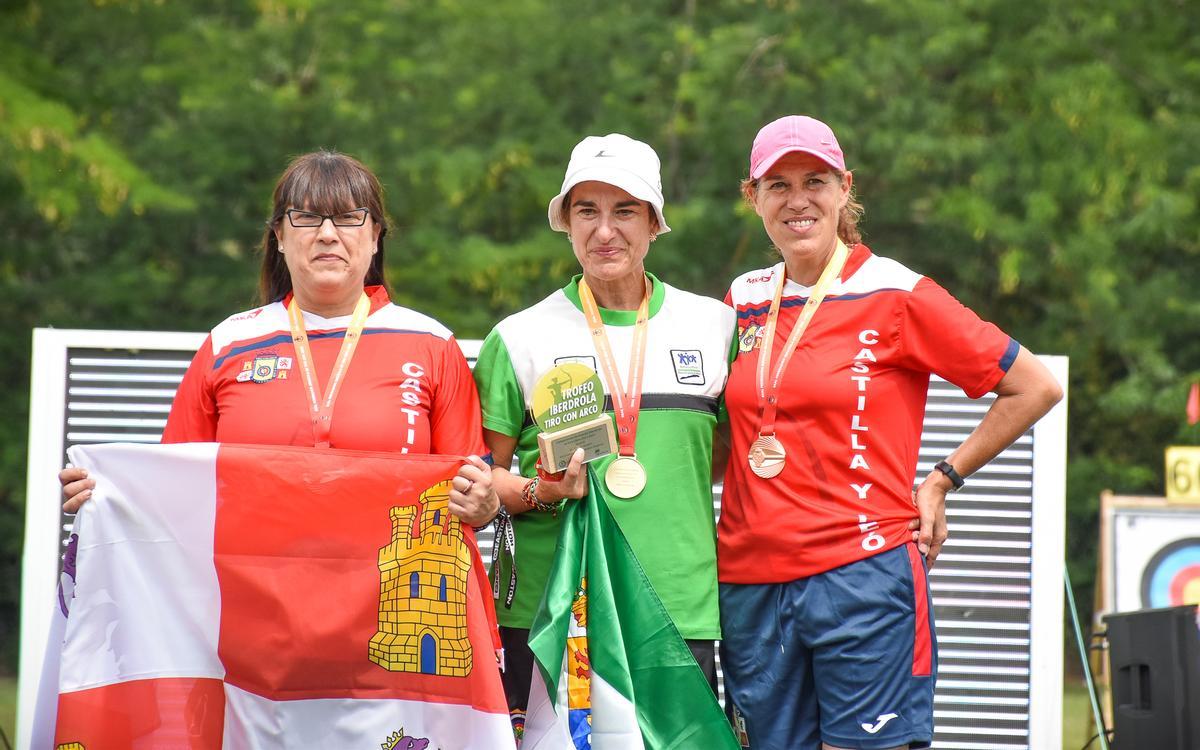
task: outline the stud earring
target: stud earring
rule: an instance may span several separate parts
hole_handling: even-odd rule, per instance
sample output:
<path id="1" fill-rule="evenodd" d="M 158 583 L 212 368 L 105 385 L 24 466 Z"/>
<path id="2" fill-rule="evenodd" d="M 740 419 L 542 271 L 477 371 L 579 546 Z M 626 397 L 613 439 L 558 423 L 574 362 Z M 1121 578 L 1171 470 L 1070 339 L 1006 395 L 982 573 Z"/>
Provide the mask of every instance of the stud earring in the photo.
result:
<path id="1" fill-rule="evenodd" d="M 649 238 L 649 242 L 653 242 L 657 239 L 657 235 L 656 233 L 652 233 Z"/>

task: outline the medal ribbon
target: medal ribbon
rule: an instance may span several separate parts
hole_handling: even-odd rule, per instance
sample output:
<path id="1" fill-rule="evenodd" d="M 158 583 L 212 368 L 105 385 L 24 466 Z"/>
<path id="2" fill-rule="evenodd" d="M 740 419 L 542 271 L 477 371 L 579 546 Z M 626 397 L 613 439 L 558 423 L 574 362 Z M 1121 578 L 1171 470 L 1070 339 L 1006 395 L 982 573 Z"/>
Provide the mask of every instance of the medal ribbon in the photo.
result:
<path id="1" fill-rule="evenodd" d="M 490 568 L 494 576 L 492 583 L 493 591 L 493 599 L 500 600 L 501 589 L 500 570 L 499 565 L 502 551 L 507 554 L 509 559 L 510 575 L 505 595 L 504 605 L 507 609 L 511 609 L 517 586 L 517 570 L 515 560 L 515 534 L 511 519 L 507 514 L 500 514 L 496 520 L 491 558 L 491 564 Z"/>
<path id="2" fill-rule="evenodd" d="M 778 315 L 781 305 L 782 293 L 787 279 L 786 264 L 775 289 L 773 300 L 767 316 L 762 344 L 757 365 L 756 382 L 760 406 L 760 422 L 759 435 L 766 436 L 774 435 L 774 426 L 777 408 L 779 385 L 786 367 L 800 340 L 833 282 L 841 272 L 849 255 L 849 250 L 839 238 L 836 247 L 813 288 L 789 336 L 769 382 L 767 378 Z"/>
<path id="3" fill-rule="evenodd" d="M 650 285 L 644 278 L 645 290 L 636 315 L 628 377 L 628 392 L 624 389 L 615 360 L 596 301 L 585 279 L 581 278 L 578 285 L 580 299 L 604 376 L 612 396 L 618 430 L 619 456 L 634 456 L 637 426 L 640 404 L 649 315 Z"/>
<path id="4" fill-rule="evenodd" d="M 294 297 L 287 306 L 292 338 L 310 407 L 310 415 L 316 447 L 328 448 L 333 406 L 354 353 L 370 310 L 370 300 L 366 294 L 362 293 L 355 307 L 331 375 L 331 379 L 323 394 L 320 391 L 302 313 Z"/>

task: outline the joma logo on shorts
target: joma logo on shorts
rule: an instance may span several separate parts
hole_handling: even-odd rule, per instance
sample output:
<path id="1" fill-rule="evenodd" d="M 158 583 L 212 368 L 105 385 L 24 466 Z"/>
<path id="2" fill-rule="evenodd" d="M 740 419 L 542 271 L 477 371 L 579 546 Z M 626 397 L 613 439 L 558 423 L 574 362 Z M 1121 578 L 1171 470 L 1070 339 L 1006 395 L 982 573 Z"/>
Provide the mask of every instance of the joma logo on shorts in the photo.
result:
<path id="1" fill-rule="evenodd" d="M 874 734 L 880 731 L 889 721 L 898 717 L 898 715 L 894 713 L 886 713 L 878 716 L 875 724 L 871 725 L 866 723 L 862 723 L 861 726 L 863 730 L 870 734 Z"/>

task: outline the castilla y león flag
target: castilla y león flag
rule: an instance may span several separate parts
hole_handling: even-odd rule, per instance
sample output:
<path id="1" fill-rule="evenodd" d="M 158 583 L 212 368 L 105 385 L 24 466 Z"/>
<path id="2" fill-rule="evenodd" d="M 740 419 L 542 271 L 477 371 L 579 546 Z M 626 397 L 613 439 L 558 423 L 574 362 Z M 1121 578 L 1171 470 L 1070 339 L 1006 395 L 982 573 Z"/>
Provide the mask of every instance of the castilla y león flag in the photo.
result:
<path id="1" fill-rule="evenodd" d="M 183 444 L 160 446 L 108 445 L 71 449 L 72 461 L 97 479 L 96 492 L 77 517 L 66 573 L 75 575 L 74 592 L 61 598 L 68 611 L 61 655 L 54 747 L 95 749 L 120 747 L 255 748 L 394 748 L 406 750 L 513 747 L 512 731 L 498 673 L 494 636 L 474 534 L 447 511 L 449 481 L 462 461 L 456 458 L 281 447 Z"/>

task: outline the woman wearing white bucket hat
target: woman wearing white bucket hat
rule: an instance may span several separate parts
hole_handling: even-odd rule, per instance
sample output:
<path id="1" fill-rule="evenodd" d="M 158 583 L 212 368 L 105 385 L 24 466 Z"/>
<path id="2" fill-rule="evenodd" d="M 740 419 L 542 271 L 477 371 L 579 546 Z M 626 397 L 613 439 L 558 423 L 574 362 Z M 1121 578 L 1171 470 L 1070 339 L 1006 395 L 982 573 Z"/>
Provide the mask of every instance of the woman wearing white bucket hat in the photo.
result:
<path id="1" fill-rule="evenodd" d="M 783 261 L 734 279 L 727 300 L 738 311 L 739 347 L 726 392 L 732 451 L 725 480 L 719 542 L 722 652 L 727 702 L 744 745 L 755 750 L 880 749 L 928 747 L 933 740 L 933 697 L 937 658 L 926 573 L 946 538 L 945 496 L 1027 430 L 1061 398 L 1061 388 L 1043 365 L 1017 342 L 957 302 L 935 282 L 873 252 L 860 241 L 851 175 L 832 129 L 811 117 L 788 115 L 763 127 L 755 139 L 743 191 Z M 931 469 L 912 494 L 928 384 L 933 372 L 975 397 L 997 394 L 977 430 Z"/>
<path id="2" fill-rule="evenodd" d="M 517 532 L 520 584 L 510 602 L 497 606 L 506 653 L 505 683 L 516 728 L 523 723 L 533 661 L 527 646 L 528 631 L 545 587 L 560 523 L 552 510 L 564 499 L 581 497 L 588 489 L 580 455 L 575 455 L 562 475 L 538 475 L 538 428 L 530 419 L 534 382 L 549 369 L 564 362 L 582 362 L 600 373 L 610 413 L 615 405 L 622 455 L 598 459 L 593 465 L 600 478 L 614 461 L 634 460 L 644 469 L 644 483 L 624 488 L 628 499 L 607 503 L 662 601 L 716 690 L 713 640 L 719 637 L 711 476 L 713 439 L 732 346 L 734 313 L 722 303 L 673 288 L 645 271 L 644 262 L 653 241 L 670 230 L 664 216 L 658 157 L 649 145 L 620 134 L 584 138 L 573 150 L 561 189 L 548 206 L 550 228 L 567 234 L 582 272 L 541 302 L 500 322 L 485 340 L 475 370 L 481 398 L 485 436 L 495 460 L 494 483 Z M 494 573 L 502 584 L 511 579 L 511 561 L 502 558 Z M 504 471 L 515 454 L 521 467 L 518 475 Z"/>

